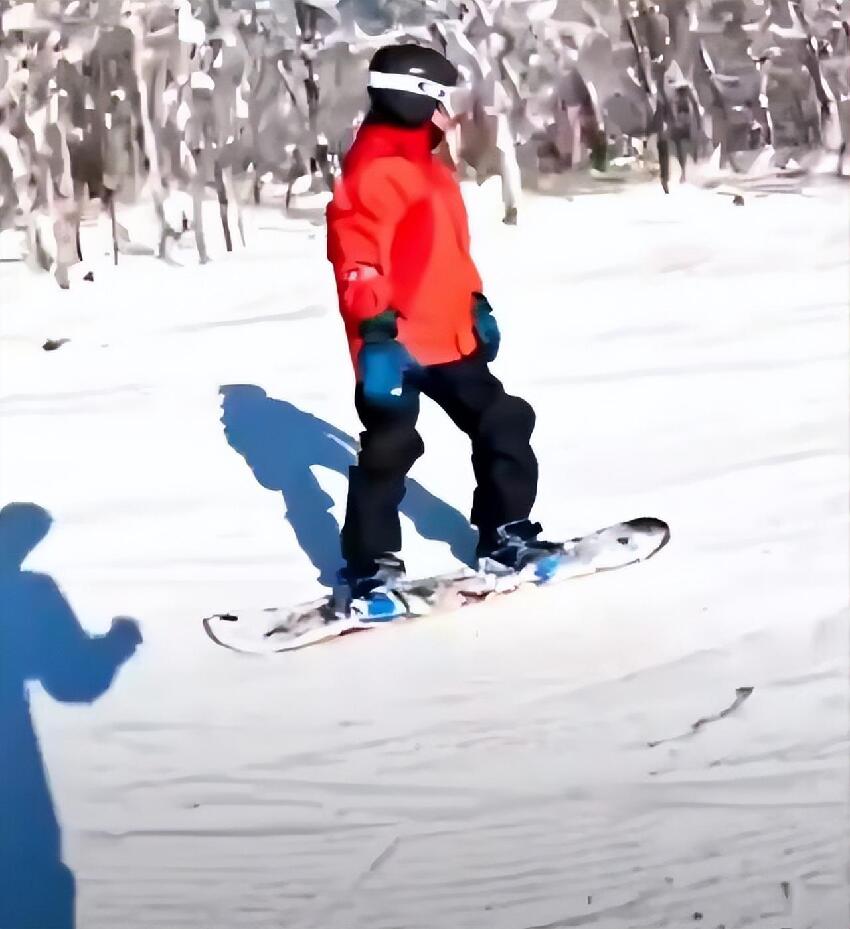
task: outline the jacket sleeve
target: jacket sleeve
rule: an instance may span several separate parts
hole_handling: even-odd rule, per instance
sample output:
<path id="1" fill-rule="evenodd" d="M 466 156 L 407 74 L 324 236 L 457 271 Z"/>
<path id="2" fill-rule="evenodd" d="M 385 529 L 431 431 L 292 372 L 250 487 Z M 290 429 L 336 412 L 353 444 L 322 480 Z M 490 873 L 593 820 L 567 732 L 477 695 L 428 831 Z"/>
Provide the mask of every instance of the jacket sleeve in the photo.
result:
<path id="1" fill-rule="evenodd" d="M 398 177 L 391 163 L 395 159 L 382 159 L 348 177 L 343 176 L 335 187 L 333 198 L 327 209 L 328 231 L 328 258 L 333 264 L 342 315 L 348 324 L 357 324 L 387 309 L 392 301 L 389 259 L 395 229 L 408 207 L 408 200 L 402 178 Z"/>
<path id="2" fill-rule="evenodd" d="M 471 274 L 470 288 L 473 293 L 483 291 L 483 285 L 479 273 L 470 253 L 471 240 L 469 227 L 468 216 L 461 190 L 454 173 L 446 169 L 445 176 L 447 181 L 445 188 L 448 196 L 453 225 L 461 249 L 469 258 L 469 266 Z"/>

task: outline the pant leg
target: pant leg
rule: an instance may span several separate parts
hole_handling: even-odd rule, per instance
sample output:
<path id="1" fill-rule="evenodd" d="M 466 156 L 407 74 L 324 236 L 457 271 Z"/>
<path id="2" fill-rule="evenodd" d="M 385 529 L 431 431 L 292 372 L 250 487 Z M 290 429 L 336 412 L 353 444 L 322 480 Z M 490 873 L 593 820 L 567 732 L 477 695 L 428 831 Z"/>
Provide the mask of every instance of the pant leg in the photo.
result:
<path id="1" fill-rule="evenodd" d="M 364 427 L 357 464 L 350 467 L 346 516 L 341 535 L 342 554 L 349 568 L 358 573 L 368 574 L 373 568 L 374 559 L 385 553 L 398 553 L 401 548 L 401 529 L 398 510 L 405 493 L 405 476 L 424 450 L 424 443 L 415 428 L 419 410 L 419 395 L 415 388 L 406 383 L 402 403 L 398 409 L 389 409 L 369 403 L 364 399 L 362 387 L 358 384 L 355 394 L 355 406 Z"/>
<path id="2" fill-rule="evenodd" d="M 532 408 L 525 400 L 506 393 L 502 384 L 491 372 L 481 352 L 460 361 L 427 368 L 423 374 L 422 391 L 439 405 L 472 441 L 472 463 L 477 485 L 474 493 L 471 521 L 479 530 L 479 548 L 486 548 L 495 542 L 497 528 L 505 523 L 528 518 L 537 495 L 538 464 L 530 443 L 536 417 Z"/>

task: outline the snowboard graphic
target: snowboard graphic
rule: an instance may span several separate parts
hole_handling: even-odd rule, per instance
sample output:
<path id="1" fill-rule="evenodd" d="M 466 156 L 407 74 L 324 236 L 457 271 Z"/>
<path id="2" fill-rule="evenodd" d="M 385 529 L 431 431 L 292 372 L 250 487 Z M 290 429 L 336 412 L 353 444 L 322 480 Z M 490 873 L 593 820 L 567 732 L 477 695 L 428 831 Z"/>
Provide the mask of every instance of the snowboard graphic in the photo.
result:
<path id="1" fill-rule="evenodd" d="M 518 572 L 503 574 L 482 573 L 467 569 L 420 579 L 406 578 L 399 582 L 376 611 L 372 604 L 372 613 L 346 609 L 344 597 L 338 592 L 307 604 L 215 614 L 202 620 L 206 633 L 217 644 L 243 653 L 264 654 L 297 650 L 355 632 L 378 628 L 392 622 L 451 612 L 482 601 L 505 596 L 524 588 L 556 584 L 569 579 L 620 568 L 646 560 L 654 555 L 670 540 L 670 529 L 664 521 L 649 516 L 618 523 L 564 543 L 562 549 Z"/>

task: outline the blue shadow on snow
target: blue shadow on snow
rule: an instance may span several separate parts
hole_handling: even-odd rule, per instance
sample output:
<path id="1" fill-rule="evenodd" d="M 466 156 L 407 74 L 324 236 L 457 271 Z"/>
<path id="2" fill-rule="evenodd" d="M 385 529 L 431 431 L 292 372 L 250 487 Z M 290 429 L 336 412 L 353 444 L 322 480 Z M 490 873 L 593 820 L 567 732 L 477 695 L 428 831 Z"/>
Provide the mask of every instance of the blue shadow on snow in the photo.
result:
<path id="1" fill-rule="evenodd" d="M 83 629 L 52 577 L 21 569 L 24 559 L 48 533 L 53 520 L 43 508 L 31 503 L 12 503 L 0 510 L 0 926 L 4 929 L 73 929 L 75 922 L 75 881 L 62 859 L 60 830 L 29 706 L 28 684 L 38 682 L 52 698 L 63 702 L 92 703 L 109 688 L 118 670 L 131 657 L 141 640 L 136 622 L 126 618 L 115 619 L 107 635 L 90 637 Z"/>
<path id="2" fill-rule="evenodd" d="M 339 526 L 329 511 L 335 502 L 321 487 L 312 471 L 313 466 L 325 467 L 347 477 L 349 468 L 356 460 L 356 440 L 331 424 L 285 401 L 269 398 L 263 389 L 255 385 L 225 385 L 220 388 L 222 399 L 222 421 L 228 443 L 245 459 L 261 486 L 283 493 L 287 516 L 300 546 L 317 570 L 321 584 L 332 587 L 340 561 Z M 446 542 L 457 559 L 469 565 L 475 547 L 476 531 L 461 513 L 429 492 L 414 480 L 409 479 L 401 511 L 411 519 L 420 535 L 427 539 Z"/>

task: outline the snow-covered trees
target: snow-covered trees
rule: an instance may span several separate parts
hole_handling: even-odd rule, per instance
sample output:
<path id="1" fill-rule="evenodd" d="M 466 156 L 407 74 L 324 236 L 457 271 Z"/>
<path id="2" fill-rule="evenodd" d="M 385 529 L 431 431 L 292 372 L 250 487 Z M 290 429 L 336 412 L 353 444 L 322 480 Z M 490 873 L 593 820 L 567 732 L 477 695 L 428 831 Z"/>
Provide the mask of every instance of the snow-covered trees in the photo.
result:
<path id="1" fill-rule="evenodd" d="M 688 161 L 714 152 L 734 169 L 747 165 L 747 153 L 772 149 L 780 160 L 821 146 L 844 150 L 850 130 L 850 0 L 433 0 L 0 0 L 0 228 L 23 229 L 28 257 L 35 265 L 52 266 L 61 285 L 67 285 L 67 267 L 78 259 L 80 212 L 87 198 L 98 199 L 113 219 L 116 257 L 122 240 L 114 208 L 148 190 L 160 224 L 160 255 L 191 221 L 202 261 L 207 257 L 200 203 L 209 188 L 216 192 L 228 248 L 241 232 L 240 204 L 247 198 L 260 199 L 266 178 L 289 183 L 309 175 L 313 187 L 330 187 L 362 113 L 368 59 L 382 43 L 404 40 L 435 45 L 456 62 L 465 78 L 465 104 L 447 148 L 461 170 L 479 178 L 495 173 L 502 177 L 506 222 L 514 221 L 521 177 L 587 165 L 600 172 L 648 152 L 666 190 L 673 155 L 685 170 Z M 175 191 L 195 207 L 175 214 L 168 205 Z"/>

